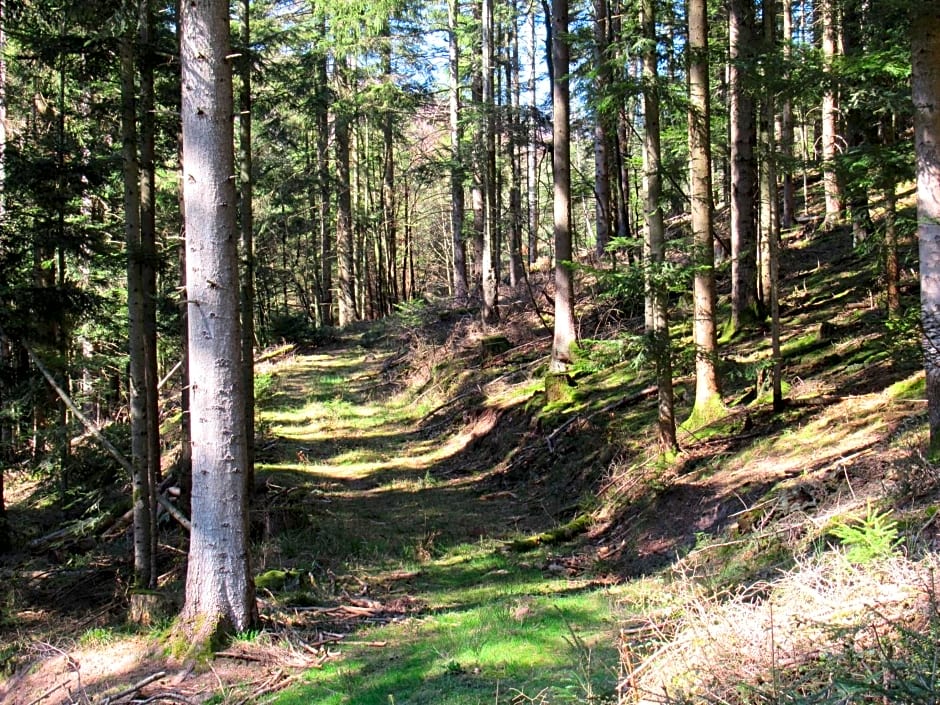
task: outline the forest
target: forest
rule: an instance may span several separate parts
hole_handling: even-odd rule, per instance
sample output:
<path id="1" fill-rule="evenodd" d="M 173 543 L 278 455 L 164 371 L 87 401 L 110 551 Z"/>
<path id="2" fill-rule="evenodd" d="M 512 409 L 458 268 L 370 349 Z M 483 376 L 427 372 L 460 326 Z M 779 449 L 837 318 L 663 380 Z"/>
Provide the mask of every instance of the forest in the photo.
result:
<path id="1" fill-rule="evenodd" d="M 890 0 L 0 0 L 0 704 L 13 705 L 168 703 L 444 704 L 935 703 L 940 699 L 940 522 L 940 7 Z"/>

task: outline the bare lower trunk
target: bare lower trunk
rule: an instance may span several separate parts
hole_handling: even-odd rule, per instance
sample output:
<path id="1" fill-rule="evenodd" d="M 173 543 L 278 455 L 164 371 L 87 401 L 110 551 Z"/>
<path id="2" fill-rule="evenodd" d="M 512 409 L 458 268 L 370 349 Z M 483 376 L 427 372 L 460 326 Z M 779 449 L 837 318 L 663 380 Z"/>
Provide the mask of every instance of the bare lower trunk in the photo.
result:
<path id="1" fill-rule="evenodd" d="M 645 210 L 647 230 L 647 248 L 649 253 L 652 276 L 647 283 L 651 324 L 649 332 L 652 339 L 658 388 L 658 416 L 660 445 L 665 452 L 677 450 L 671 358 L 671 346 L 668 322 L 668 298 L 658 270 L 665 263 L 665 229 L 661 202 L 662 190 L 660 118 L 657 55 L 655 49 L 655 0 L 644 0 L 642 8 L 643 31 L 649 47 L 643 57 L 644 95 L 644 166 L 646 190 Z"/>
<path id="2" fill-rule="evenodd" d="M 127 253 L 128 338 L 129 358 L 129 411 L 131 426 L 132 497 L 134 524 L 134 562 L 135 582 L 138 587 L 151 588 L 154 579 L 152 530 L 154 525 L 148 468 L 148 414 L 144 327 L 144 287 L 141 268 L 140 171 L 137 150 L 136 94 L 135 77 L 134 44 L 129 32 L 120 42 L 121 87 L 125 234 Z"/>
<path id="3" fill-rule="evenodd" d="M 573 360 L 572 349 L 576 341 L 576 333 L 574 317 L 574 278 L 572 266 L 570 130 L 569 121 L 570 93 L 569 80 L 568 0 L 553 0 L 552 7 L 553 63 L 554 69 L 553 92 L 553 142 L 555 281 L 555 322 L 551 365 L 554 371 L 563 371 Z"/>
<path id="4" fill-rule="evenodd" d="M 716 403 L 720 404 L 719 382 L 717 369 L 718 357 L 715 302 L 714 247 L 712 231 L 712 208 L 710 130 L 710 106 L 708 64 L 708 32 L 705 0 L 688 0 L 688 7 L 690 66 L 689 73 L 690 107 L 688 112 L 693 253 L 695 268 L 693 287 L 694 310 L 693 337 L 696 354 L 696 389 L 693 416 L 701 420 L 708 420 Z"/>
<path id="5" fill-rule="evenodd" d="M 183 3 L 181 38 L 183 154 L 190 354 L 193 472 L 192 519 L 185 603 L 179 625 L 193 643 L 212 643 L 223 634 L 246 630 L 256 622 L 257 616 L 249 558 L 246 482 L 248 464 L 244 417 L 244 380 L 241 363 L 241 328 L 239 314 L 237 232 L 236 226 L 232 112 L 233 96 L 230 56 L 228 4 L 215 0 L 194 0 Z"/>
<path id="6" fill-rule="evenodd" d="M 929 430 L 930 434 L 929 449 L 930 460 L 935 462 L 940 454 L 940 9 L 934 3 L 918 3 L 913 6 L 912 42 L 914 125 L 917 162 L 917 211 L 920 267 L 921 301 Z"/>
<path id="7" fill-rule="evenodd" d="M 839 108 L 838 95 L 835 87 L 827 84 L 822 101 L 822 135 L 821 142 L 823 162 L 823 179 L 824 183 L 826 223 L 830 225 L 842 219 L 843 205 L 843 195 L 834 160 L 839 152 L 839 137 L 838 118 Z M 831 77 L 833 62 L 838 52 L 838 12 L 836 0 L 822 0 L 820 10 L 822 25 L 822 45 L 827 76 Z"/>
<path id="8" fill-rule="evenodd" d="M 754 35 L 754 12 L 752 0 L 732 0 L 729 17 L 730 55 L 730 177 L 731 181 L 730 220 L 732 287 L 732 331 L 737 332 L 748 322 L 756 317 L 757 299 L 757 241 L 755 225 L 756 178 L 754 112 L 753 100 L 748 80 L 748 67 L 753 53 Z"/>

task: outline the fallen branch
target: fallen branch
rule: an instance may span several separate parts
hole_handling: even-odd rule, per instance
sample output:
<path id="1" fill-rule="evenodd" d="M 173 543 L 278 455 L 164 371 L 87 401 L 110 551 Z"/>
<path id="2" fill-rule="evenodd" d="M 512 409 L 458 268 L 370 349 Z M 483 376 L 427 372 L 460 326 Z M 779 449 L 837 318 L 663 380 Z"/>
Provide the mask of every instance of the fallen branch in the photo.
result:
<path id="1" fill-rule="evenodd" d="M 102 705 L 108 705 L 126 697 L 137 693 L 144 687 L 165 677 L 167 672 L 161 671 L 144 678 L 128 688 L 118 693 L 108 696 L 102 701 Z"/>
<path id="2" fill-rule="evenodd" d="M 56 685 L 46 691 L 35 699 L 31 701 L 28 705 L 36 705 L 54 693 L 58 690 L 66 686 L 68 681 L 64 681 Z"/>
<path id="3" fill-rule="evenodd" d="M 79 421 L 86 427 L 91 434 L 132 478 L 136 474 L 133 466 L 121 453 L 100 431 L 96 424 L 85 416 L 57 382 L 51 373 L 25 341 L 21 341 L 24 348 L 30 358 L 53 389 Z M 162 494 L 157 496 L 158 503 L 177 521 L 187 530 L 191 530 L 191 522 Z"/>

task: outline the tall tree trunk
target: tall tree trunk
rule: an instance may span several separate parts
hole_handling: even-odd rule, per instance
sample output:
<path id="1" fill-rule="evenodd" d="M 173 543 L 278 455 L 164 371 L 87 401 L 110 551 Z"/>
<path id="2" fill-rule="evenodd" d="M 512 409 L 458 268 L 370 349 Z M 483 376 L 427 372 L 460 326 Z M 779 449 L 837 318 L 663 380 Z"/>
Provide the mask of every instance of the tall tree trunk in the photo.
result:
<path id="1" fill-rule="evenodd" d="M 327 74 L 327 54 L 322 52 L 315 57 L 315 82 L 317 94 L 315 105 L 317 184 L 319 209 L 320 261 L 321 267 L 319 296 L 321 304 L 320 319 L 323 325 L 333 325 L 333 269 L 335 265 L 335 251 L 333 245 L 333 233 L 330 227 L 330 203 L 332 188 L 329 170 L 329 90 Z M 320 29 L 321 35 L 326 33 L 325 23 L 321 22 Z"/>
<path id="2" fill-rule="evenodd" d="M 255 277 L 252 154 L 252 108 L 250 0 L 241 0 L 240 38 L 242 57 L 238 64 L 240 84 L 239 95 L 239 207 L 239 249 L 241 257 L 240 299 L 241 326 L 241 353 L 245 408 L 244 412 L 247 461 L 246 484 L 249 497 L 253 491 L 254 479 L 255 445 L 254 355 L 255 325 L 254 315 L 255 303 Z"/>
<path id="3" fill-rule="evenodd" d="M 783 228 L 791 228 L 796 224 L 795 210 L 795 184 L 792 170 L 794 143 L 794 120 L 792 99 L 789 95 L 783 95 L 781 108 L 779 149 L 782 160 L 781 179 L 782 185 L 780 222 Z M 792 16 L 792 0 L 783 0 L 782 43 L 784 62 L 787 67 L 792 59 L 792 43 L 793 39 Z M 786 78 L 790 78 L 788 72 Z"/>
<path id="4" fill-rule="evenodd" d="M 689 50 L 690 55 L 689 72 L 690 103 L 688 112 L 691 200 L 691 223 L 693 238 L 693 260 L 695 268 L 693 284 L 694 306 L 693 338 L 696 355 L 696 391 L 692 419 L 695 424 L 711 420 L 721 404 L 717 366 L 718 360 L 716 321 L 711 169 L 710 130 L 710 113 L 707 10 L 705 0 L 688 0 Z"/>
<path id="5" fill-rule="evenodd" d="M 761 206 L 762 293 L 771 314 L 772 400 L 774 411 L 781 411 L 783 402 L 782 397 L 779 306 L 778 298 L 779 244 L 779 221 L 776 164 L 775 107 L 773 92 L 767 87 L 764 92 L 761 122 L 761 138 L 763 159 L 760 178 Z M 763 51 L 766 56 L 773 56 L 776 48 L 776 0 L 762 0 L 763 32 Z"/>
<path id="6" fill-rule="evenodd" d="M 149 497 L 147 399 L 144 318 L 144 291 L 141 268 L 140 173 L 137 145 L 138 136 L 136 110 L 135 53 L 134 34 L 128 30 L 120 41 L 122 158 L 123 162 L 125 235 L 127 254 L 128 336 L 129 360 L 129 412 L 131 428 L 131 461 L 134 471 L 132 478 L 134 539 L 134 574 L 136 587 L 147 588 L 154 586 L 152 528 L 154 524 Z M 128 17 L 136 17 L 136 7 L 133 13 L 127 3 Z"/>
<path id="7" fill-rule="evenodd" d="M 671 346 L 668 322 L 668 297 L 659 272 L 665 261 L 665 231 L 661 199 L 662 193 L 660 111 L 657 43 L 655 28 L 655 0 L 643 0 L 641 11 L 642 17 L 643 36 L 646 42 L 643 58 L 644 138 L 644 168 L 646 191 L 645 211 L 647 243 L 652 274 L 648 281 L 648 291 L 651 328 L 648 332 L 651 338 L 655 363 L 658 389 L 658 421 L 660 446 L 665 451 L 677 450 L 671 358 Z"/>
<path id="8" fill-rule="evenodd" d="M 731 180 L 730 221 L 732 285 L 732 305 L 731 330 L 737 332 L 757 318 L 757 245 L 755 203 L 757 194 L 755 186 L 756 178 L 754 108 L 748 74 L 752 71 L 754 47 L 754 11 L 753 0 L 731 0 L 729 16 L 730 150 L 730 176 Z"/>
<path id="9" fill-rule="evenodd" d="M 383 316 L 392 313 L 391 305 L 397 301 L 397 291 L 388 285 L 394 282 L 394 274 L 389 278 L 389 269 L 393 274 L 395 270 L 394 260 L 396 255 L 396 245 L 398 232 L 395 178 L 395 161 L 393 123 L 393 112 L 388 110 L 383 117 L 382 124 L 383 154 L 383 167 L 381 198 L 383 222 L 384 248 L 381 239 L 378 240 L 377 267 L 379 278 L 379 295 Z M 391 60 L 391 38 L 387 22 L 382 35 L 383 43 L 381 49 L 384 80 L 391 86 L 394 82 Z"/>
<path id="10" fill-rule="evenodd" d="M 448 0 L 449 44 L 449 107 L 451 150 L 451 223 L 453 250 L 453 269 L 454 297 L 456 302 L 461 305 L 467 302 L 469 293 L 466 264 L 466 249 L 463 236 L 463 229 L 465 205 L 463 180 L 465 172 L 461 145 L 462 131 L 460 120 L 460 56 L 457 24 L 459 13 L 459 0 Z"/>
<path id="11" fill-rule="evenodd" d="M 510 238 L 509 237 L 510 279 L 511 286 L 515 288 L 523 281 L 524 269 L 522 240 L 523 236 L 522 189 L 521 138 L 524 133 L 522 126 L 521 106 L 519 33 L 514 21 L 507 23 L 507 42 L 511 50 L 511 56 L 506 63 L 507 89 L 509 94 L 508 106 L 508 144 L 511 178 L 509 186 Z M 513 0 L 513 10 L 515 10 L 515 0 Z"/>
<path id="12" fill-rule="evenodd" d="M 605 106 L 612 81 L 608 53 L 608 35 L 610 16 L 607 0 L 593 0 L 594 10 L 594 52 L 597 77 L 594 83 L 595 97 L 594 147 L 595 167 L 595 254 L 599 260 L 603 257 L 610 239 L 612 217 L 611 176 L 612 152 L 611 148 L 612 136 L 610 110 Z"/>
<path id="13" fill-rule="evenodd" d="M 4 0 L 0 0 L 0 225 L 6 218 L 6 125 L 7 115 L 6 92 L 6 20 Z M 0 555 L 10 549 L 10 538 L 9 523 L 7 519 L 4 494 L 4 468 L 11 464 L 13 453 L 13 422 L 5 418 L 0 421 Z M 0 339 L 0 369 L 4 369 L 10 364 L 11 352 L 5 339 Z M 2 405 L 6 385 L 0 380 L 0 405 Z"/>
<path id="14" fill-rule="evenodd" d="M 498 302 L 498 259 L 499 255 L 497 238 L 496 173 L 496 143 L 493 44 L 494 19 L 493 14 L 493 0 L 482 0 L 482 98 L 484 122 L 483 128 L 485 149 L 483 163 L 483 196 L 484 206 L 482 268 L 482 291 L 483 297 L 482 318 L 485 323 L 490 324 L 499 321 Z"/>
<path id="15" fill-rule="evenodd" d="M 553 194 L 555 269 L 555 319 L 551 366 L 554 372 L 564 371 L 573 361 L 573 347 L 576 341 L 576 332 L 574 314 L 574 277 L 572 265 L 570 133 L 569 117 L 570 101 L 569 70 L 570 53 L 568 31 L 569 13 L 568 0 L 552 0 L 552 51 L 554 72 L 553 89 Z"/>
<path id="16" fill-rule="evenodd" d="M 912 77 L 914 112 L 914 131 L 917 167 L 917 214 L 920 266 L 921 302 L 928 411 L 929 439 L 929 460 L 935 463 L 940 456 L 940 7 L 933 3 L 917 3 L 912 6 Z"/>
<path id="17" fill-rule="evenodd" d="M 338 105 L 334 119 L 337 203 L 336 230 L 338 297 L 338 324 L 342 327 L 356 320 L 357 315 L 355 283 L 354 238 L 352 215 L 350 163 L 350 119 L 348 105 Z M 340 83 L 344 91 L 348 92 L 346 59 L 338 59 L 337 72 Z"/>
<path id="18" fill-rule="evenodd" d="M 182 4 L 181 36 L 183 155 L 189 321 L 193 466 L 192 520 L 185 600 L 180 622 L 183 634 L 197 646 L 214 643 L 221 634 L 248 630 L 258 619 L 250 567 L 246 479 L 248 468 L 244 415 L 244 377 L 241 364 L 241 329 L 239 317 L 238 264 L 233 142 L 233 94 L 228 3 L 217 0 L 189 0 Z"/>
<path id="19" fill-rule="evenodd" d="M 158 260 L 156 234 L 155 171 L 155 112 L 153 18 L 151 0 L 140 0 L 139 7 L 140 94 L 141 98 L 140 111 L 140 277 L 142 290 L 143 346 L 146 399 L 147 455 L 147 502 L 149 506 L 151 571 L 152 581 L 156 580 L 157 571 L 156 566 L 158 540 L 157 519 L 157 489 L 160 481 L 161 459 L 159 412 L 159 379 L 157 325 L 157 270 Z"/>
<path id="20" fill-rule="evenodd" d="M 185 207 L 183 176 L 183 141 L 181 124 L 178 124 L 177 143 L 177 153 L 178 171 L 177 196 L 180 215 L 183 226 L 182 236 L 178 249 L 178 261 L 180 277 L 179 298 L 181 374 L 180 407 L 181 412 L 180 453 L 179 464 L 180 504 L 187 516 L 191 516 L 192 474 L 192 444 L 190 403 L 189 338 L 189 306 L 186 283 L 186 252 Z M 181 36 L 180 9 L 181 0 L 176 0 L 175 5 L 177 51 L 180 51 L 179 40 Z"/>
<path id="21" fill-rule="evenodd" d="M 471 206 L 473 214 L 473 259 L 471 273 L 473 296 L 483 297 L 483 287 L 485 224 L 485 196 L 484 198 L 486 160 L 485 155 L 486 145 L 484 119 L 473 120 L 472 155 L 473 171 L 471 189 Z M 481 65 L 473 74 L 471 81 L 471 102 L 476 115 L 481 115 L 484 110 L 483 70 Z M 484 0 L 472 0 L 474 22 L 482 23 L 482 9 Z M 479 43 L 474 39 L 474 52 L 479 55 L 482 50 L 482 31 Z"/>
<path id="22" fill-rule="evenodd" d="M 899 243 L 897 224 L 897 182 L 894 172 L 888 167 L 883 177 L 882 189 L 885 203 L 883 221 L 885 233 L 885 263 L 886 285 L 886 301 L 889 318 L 897 318 L 901 312 L 901 307 L 899 283 L 900 278 Z M 895 128 L 893 118 L 887 118 L 882 126 L 883 132 L 882 140 L 886 147 L 891 148 L 895 142 Z"/>
<path id="23" fill-rule="evenodd" d="M 538 258 L 539 200 L 538 176 L 537 169 L 538 147 L 541 133 L 539 122 L 540 113 L 537 102 L 536 85 L 537 46 L 536 35 L 536 14 L 534 4 L 530 7 L 529 22 L 530 35 L 529 39 L 531 50 L 527 90 L 529 97 L 529 125 L 527 141 L 528 231 L 528 263 L 531 267 Z"/>
<path id="24" fill-rule="evenodd" d="M 822 24 L 822 46 L 827 83 L 824 88 L 822 104 L 822 135 L 821 142 L 823 162 L 823 176 L 825 196 L 825 217 L 827 225 L 832 225 L 841 220 L 843 209 L 843 196 L 840 181 L 835 164 L 835 159 L 839 150 L 839 126 L 838 116 L 839 110 L 838 93 L 833 74 L 833 64 L 838 52 L 838 39 L 839 11 L 838 0 L 820 0 L 820 17 Z"/>

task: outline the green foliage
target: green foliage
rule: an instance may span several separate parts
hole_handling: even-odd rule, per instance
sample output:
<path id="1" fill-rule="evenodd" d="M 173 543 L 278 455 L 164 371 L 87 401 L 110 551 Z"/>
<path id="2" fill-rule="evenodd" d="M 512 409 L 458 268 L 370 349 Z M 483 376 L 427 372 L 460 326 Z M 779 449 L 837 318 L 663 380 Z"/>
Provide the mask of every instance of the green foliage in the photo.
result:
<path id="1" fill-rule="evenodd" d="M 919 360 L 921 355 L 921 316 L 920 308 L 916 306 L 911 306 L 903 309 L 900 315 L 888 317 L 885 321 L 886 335 L 886 346 L 896 360 Z"/>
<path id="2" fill-rule="evenodd" d="M 841 520 L 830 529 L 830 533 L 840 539 L 843 545 L 847 548 L 846 557 L 850 562 L 857 564 L 865 564 L 877 559 L 883 559 L 892 555 L 901 544 L 897 523 L 888 511 L 881 513 L 869 505 L 865 518 L 854 520 Z"/>
<path id="3" fill-rule="evenodd" d="M 257 402 L 268 399 L 275 391 L 277 383 L 277 378 L 275 374 L 269 372 L 256 374 L 254 378 L 254 397 Z"/>

